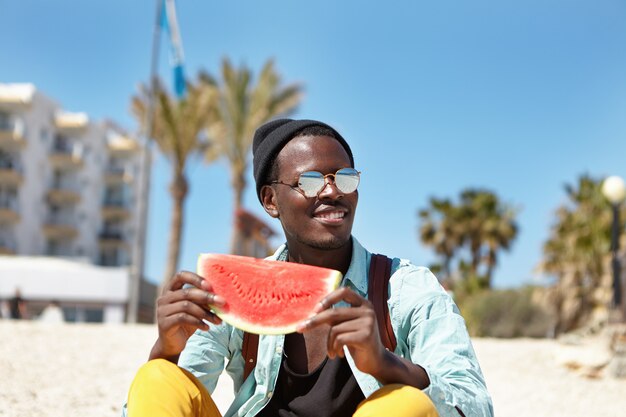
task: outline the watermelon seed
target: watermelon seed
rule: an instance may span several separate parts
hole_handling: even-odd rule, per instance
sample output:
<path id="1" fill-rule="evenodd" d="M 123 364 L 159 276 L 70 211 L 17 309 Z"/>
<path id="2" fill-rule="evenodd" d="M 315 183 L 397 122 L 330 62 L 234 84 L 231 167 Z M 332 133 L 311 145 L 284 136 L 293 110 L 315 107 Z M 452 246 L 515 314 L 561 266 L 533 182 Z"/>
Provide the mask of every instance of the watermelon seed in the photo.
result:
<path id="1" fill-rule="evenodd" d="M 225 272 L 225 268 L 223 266 L 215 264 L 213 264 L 212 267 L 214 270 L 221 274 L 223 274 Z"/>

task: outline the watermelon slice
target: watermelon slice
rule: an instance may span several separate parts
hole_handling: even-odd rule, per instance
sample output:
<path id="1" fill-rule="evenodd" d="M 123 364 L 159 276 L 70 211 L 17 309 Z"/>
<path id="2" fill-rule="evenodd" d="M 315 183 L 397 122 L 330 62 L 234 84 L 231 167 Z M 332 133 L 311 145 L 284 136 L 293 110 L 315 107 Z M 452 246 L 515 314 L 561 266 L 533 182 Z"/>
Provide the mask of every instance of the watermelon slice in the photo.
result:
<path id="1" fill-rule="evenodd" d="M 338 287 L 343 276 L 339 271 L 290 262 L 274 261 L 234 255 L 210 254 L 201 254 L 198 260 L 197 273 L 211 284 L 214 292 L 226 300 L 226 305 L 219 309 L 214 309 L 216 314 L 227 323 L 245 331 L 258 334 L 285 334 L 295 332 L 297 325 L 312 315 L 314 307 L 328 294 Z"/>

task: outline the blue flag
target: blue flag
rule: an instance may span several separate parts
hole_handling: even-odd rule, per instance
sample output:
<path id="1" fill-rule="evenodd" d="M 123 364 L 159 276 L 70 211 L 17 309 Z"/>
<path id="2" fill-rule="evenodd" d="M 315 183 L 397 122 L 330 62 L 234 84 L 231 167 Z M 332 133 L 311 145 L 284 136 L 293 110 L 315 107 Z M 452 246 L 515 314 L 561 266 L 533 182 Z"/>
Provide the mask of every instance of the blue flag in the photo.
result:
<path id="1" fill-rule="evenodd" d="M 163 11 L 161 21 L 161 26 L 169 34 L 170 44 L 171 64 L 173 68 L 174 78 L 174 90 L 178 98 L 182 98 L 186 92 L 186 86 L 184 74 L 183 63 L 184 58 L 183 54 L 182 41 L 180 34 L 176 15 L 175 0 L 163 0 Z"/>

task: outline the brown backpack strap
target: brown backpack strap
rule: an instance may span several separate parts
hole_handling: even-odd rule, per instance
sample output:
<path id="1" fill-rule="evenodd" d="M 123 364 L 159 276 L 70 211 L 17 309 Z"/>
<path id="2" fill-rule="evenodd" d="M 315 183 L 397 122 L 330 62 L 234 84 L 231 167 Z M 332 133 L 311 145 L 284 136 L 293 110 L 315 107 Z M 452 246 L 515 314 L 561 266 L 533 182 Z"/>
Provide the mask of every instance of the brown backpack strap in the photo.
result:
<path id="1" fill-rule="evenodd" d="M 247 332 L 243 332 L 242 355 L 244 359 L 244 367 L 243 380 L 245 381 L 256 365 L 257 354 L 258 348 L 259 339 L 259 335 Z"/>
<path id="2" fill-rule="evenodd" d="M 397 343 L 391 322 L 387 301 L 389 297 L 388 290 L 388 285 L 391 274 L 392 260 L 384 255 L 373 254 L 371 257 L 369 274 L 368 297 L 375 309 L 381 340 L 386 348 L 391 352 L 395 351 Z"/>
<path id="3" fill-rule="evenodd" d="M 387 302 L 388 296 L 388 285 L 391 273 L 392 260 L 386 256 L 373 254 L 370 263 L 368 297 L 375 310 L 378 323 L 381 340 L 386 348 L 392 352 L 395 350 L 397 344 L 391 323 Z M 243 333 L 242 354 L 244 361 L 244 367 L 243 380 L 245 381 L 256 365 L 256 361 L 258 352 L 259 335 L 246 332 Z"/>

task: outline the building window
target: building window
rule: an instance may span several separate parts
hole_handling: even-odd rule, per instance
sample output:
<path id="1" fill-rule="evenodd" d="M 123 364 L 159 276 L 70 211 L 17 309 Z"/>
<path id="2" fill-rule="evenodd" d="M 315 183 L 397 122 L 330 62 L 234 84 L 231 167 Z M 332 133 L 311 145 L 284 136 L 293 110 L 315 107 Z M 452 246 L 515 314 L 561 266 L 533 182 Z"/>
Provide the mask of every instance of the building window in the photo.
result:
<path id="1" fill-rule="evenodd" d="M 46 255 L 51 256 L 58 256 L 59 248 L 59 244 L 58 242 L 53 240 L 49 240 L 47 243 L 46 251 Z"/>
<path id="2" fill-rule="evenodd" d="M 104 317 L 103 310 L 101 309 L 97 309 L 91 308 L 89 309 L 85 309 L 85 321 L 89 323 L 99 323 L 103 322 Z"/>
<path id="3" fill-rule="evenodd" d="M 8 228 L 7 226 L 0 225 L 0 253 L 17 253 L 17 245 L 14 236 L 13 230 Z"/>
<path id="4" fill-rule="evenodd" d="M 0 150 L 0 168 L 5 169 L 9 169 L 13 167 L 13 159 L 11 155 L 7 152 L 1 149 Z"/>
<path id="5" fill-rule="evenodd" d="M 0 208 L 12 210 L 14 211 L 18 211 L 18 198 L 17 189 L 13 186 L 0 184 Z"/>
<path id="6" fill-rule="evenodd" d="M 104 248 L 100 250 L 100 255 L 99 264 L 102 266 L 120 266 L 121 260 L 119 255 L 119 251 L 115 248 Z"/>
<path id="7" fill-rule="evenodd" d="M 71 247 L 69 243 L 65 241 L 56 239 L 48 239 L 46 247 L 46 255 L 54 257 L 67 257 L 72 256 L 72 252 Z"/>
<path id="8" fill-rule="evenodd" d="M 127 200 L 126 194 L 126 188 L 122 185 L 110 185 L 106 186 L 104 196 L 104 205 L 111 206 L 124 207 Z"/>
<path id="9" fill-rule="evenodd" d="M 10 114 L 9 114 L 5 112 L 0 112 L 0 130 L 8 130 L 12 129 L 11 118 Z"/>
<path id="10" fill-rule="evenodd" d="M 63 307 L 64 316 L 66 321 L 71 322 L 95 322 L 99 323 L 103 322 L 104 317 L 104 313 L 102 308 L 90 308 L 79 306 L 73 306 L 67 307 Z"/>
<path id="11" fill-rule="evenodd" d="M 123 240 L 124 236 L 123 219 L 116 218 L 114 219 L 104 221 L 100 236 L 102 239 L 106 239 Z"/>

